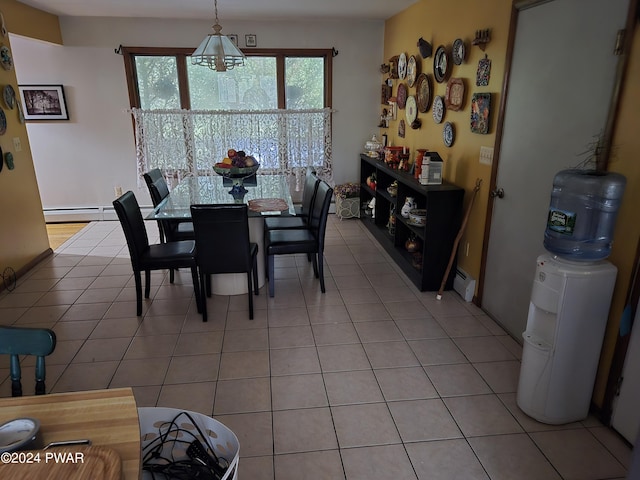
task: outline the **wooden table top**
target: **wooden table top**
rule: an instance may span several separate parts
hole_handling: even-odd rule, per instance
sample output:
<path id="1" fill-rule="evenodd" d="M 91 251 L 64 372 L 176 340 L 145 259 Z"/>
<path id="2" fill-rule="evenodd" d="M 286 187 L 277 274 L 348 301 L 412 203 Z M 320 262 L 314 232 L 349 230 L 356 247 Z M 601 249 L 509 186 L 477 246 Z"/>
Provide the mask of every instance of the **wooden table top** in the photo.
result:
<path id="1" fill-rule="evenodd" d="M 56 441 L 90 439 L 93 446 L 100 446 L 110 448 L 117 452 L 121 459 L 124 480 L 138 480 L 141 475 L 141 451 L 139 422 L 136 402 L 131 387 L 114 389 L 85 391 L 35 396 L 28 396 L 0 399 L 0 424 L 16 418 L 31 417 L 40 420 L 40 430 L 43 446 Z"/>

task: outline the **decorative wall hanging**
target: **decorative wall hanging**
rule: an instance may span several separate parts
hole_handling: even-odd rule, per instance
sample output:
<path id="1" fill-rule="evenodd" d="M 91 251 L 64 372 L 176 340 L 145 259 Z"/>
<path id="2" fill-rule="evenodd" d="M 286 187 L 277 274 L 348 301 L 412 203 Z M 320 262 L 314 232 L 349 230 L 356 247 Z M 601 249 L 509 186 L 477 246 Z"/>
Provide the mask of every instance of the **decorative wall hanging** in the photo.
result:
<path id="1" fill-rule="evenodd" d="M 19 85 L 20 100 L 24 109 L 24 116 L 26 120 L 68 120 L 69 117 L 66 105 L 63 86 L 61 85 Z"/>
<path id="2" fill-rule="evenodd" d="M 406 101 L 408 92 L 406 86 L 403 82 L 398 85 L 397 98 L 397 102 L 398 108 L 403 109 L 405 108 Z"/>
<path id="3" fill-rule="evenodd" d="M 397 55 L 390 58 L 389 61 L 390 68 L 389 73 L 391 79 L 397 79 L 398 77 L 398 64 L 399 56 Z"/>
<path id="4" fill-rule="evenodd" d="M 257 36 L 254 34 L 246 34 L 245 37 L 245 46 L 248 47 L 257 47 Z"/>
<path id="5" fill-rule="evenodd" d="M 398 78 L 403 81 L 406 77 L 407 71 L 407 58 L 405 53 L 404 52 L 400 54 L 398 61 Z"/>
<path id="6" fill-rule="evenodd" d="M 398 136 L 401 138 L 405 138 L 405 132 L 406 128 L 405 126 L 405 122 L 402 118 L 399 122 L 398 132 Z"/>
<path id="7" fill-rule="evenodd" d="M 450 147 L 453 145 L 455 137 L 455 133 L 454 131 L 453 124 L 449 122 L 446 122 L 444 126 L 443 133 L 443 139 L 445 146 Z"/>
<path id="8" fill-rule="evenodd" d="M 489 127 L 491 107 L 491 93 L 474 93 L 472 97 L 471 106 L 471 117 L 470 124 L 471 132 L 481 134 L 485 134 L 489 133 Z"/>
<path id="9" fill-rule="evenodd" d="M 0 45 L 0 65 L 6 70 L 12 70 L 13 66 L 13 62 L 10 50 L 6 45 Z"/>
<path id="10" fill-rule="evenodd" d="M 407 69 L 407 82 L 409 87 L 413 87 L 415 85 L 417 77 L 419 73 L 419 64 L 417 61 L 415 56 L 411 55 L 408 62 Z"/>
<path id="11" fill-rule="evenodd" d="M 457 111 L 461 110 L 463 106 L 464 100 L 464 84 L 462 78 L 451 78 L 447 83 L 446 91 L 445 96 L 445 105 L 448 110 Z"/>
<path id="12" fill-rule="evenodd" d="M 434 56 L 434 64 L 433 68 L 434 72 L 434 77 L 438 83 L 442 82 L 446 79 L 448 71 L 449 61 L 447 53 L 445 47 L 442 45 L 438 47 Z"/>
<path id="13" fill-rule="evenodd" d="M 421 37 L 420 37 L 417 43 L 421 56 L 425 59 L 431 56 L 432 52 L 432 45 Z"/>
<path id="14" fill-rule="evenodd" d="M 452 51 L 452 57 L 454 65 L 460 65 L 464 62 L 466 54 L 466 47 L 464 41 L 459 38 L 454 41 Z"/>
<path id="15" fill-rule="evenodd" d="M 487 86 L 489 83 L 491 67 L 491 61 L 486 54 L 484 59 L 479 60 L 477 72 L 476 83 L 477 86 Z"/>
<path id="16" fill-rule="evenodd" d="M 416 85 L 416 89 L 417 105 L 419 112 L 423 113 L 428 111 L 430 105 L 431 99 L 431 81 L 428 75 L 422 72 L 418 77 Z"/>
<path id="17" fill-rule="evenodd" d="M 14 163 L 14 158 L 11 152 L 6 152 L 4 156 L 8 170 L 13 170 L 15 166 Z M 2 160 L 0 156 L 0 164 Z"/>
<path id="18" fill-rule="evenodd" d="M 444 101 L 442 96 L 436 96 L 433 102 L 432 113 L 435 123 L 441 123 L 443 119 L 444 115 Z"/>
<path id="19" fill-rule="evenodd" d="M 7 127 L 7 121 L 6 116 L 4 111 L 1 107 L 0 110 L 0 135 L 4 135 L 6 133 Z"/>
<path id="20" fill-rule="evenodd" d="M 491 38 L 491 29 L 480 30 L 476 31 L 474 41 L 473 39 L 472 44 L 477 46 L 483 51 L 485 52 L 486 44 L 490 42 Z"/>
<path id="21" fill-rule="evenodd" d="M 4 102 L 7 107 L 8 108 L 12 110 L 15 106 L 16 104 L 16 100 L 15 91 L 11 85 L 6 85 L 3 90 L 3 98 Z"/>
<path id="22" fill-rule="evenodd" d="M 405 114 L 407 122 L 411 126 L 417 118 L 417 104 L 415 96 L 412 95 L 407 98 L 406 105 L 406 109 Z"/>
<path id="23" fill-rule="evenodd" d="M 386 105 L 388 102 L 392 94 L 392 87 L 388 85 L 386 83 L 381 85 L 381 104 Z"/>

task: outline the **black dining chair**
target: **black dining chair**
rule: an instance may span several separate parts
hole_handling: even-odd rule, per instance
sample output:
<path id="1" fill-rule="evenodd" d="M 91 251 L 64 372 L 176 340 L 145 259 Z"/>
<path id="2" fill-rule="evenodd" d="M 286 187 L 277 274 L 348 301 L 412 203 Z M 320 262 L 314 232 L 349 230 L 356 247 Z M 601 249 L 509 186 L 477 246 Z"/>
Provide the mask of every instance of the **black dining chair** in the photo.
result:
<path id="1" fill-rule="evenodd" d="M 197 306 L 200 312 L 200 301 L 194 240 L 169 241 L 157 244 L 150 244 L 140 208 L 133 192 L 129 191 L 113 202 L 113 204 L 123 229 L 126 238 L 134 273 L 136 293 L 136 308 L 138 317 L 142 315 L 142 303 L 141 272 L 145 271 L 145 298 L 149 298 L 150 292 L 150 271 L 166 269 L 190 268 L 191 270 Z M 174 278 L 170 278 L 171 284 Z"/>
<path id="2" fill-rule="evenodd" d="M 193 240 L 194 238 L 192 221 L 184 220 L 158 220 L 158 224 L 160 232 L 160 242 L 168 241 Z M 158 206 L 169 194 L 168 186 L 164 177 L 159 169 L 153 169 L 143 175 L 151 197 L 154 208 Z"/>
<path id="3" fill-rule="evenodd" d="M 258 245 L 250 241 L 248 221 L 248 208 L 246 204 L 209 204 L 207 205 L 191 205 L 191 214 L 194 226 L 196 249 L 196 258 L 199 274 L 203 321 L 207 321 L 206 298 L 211 296 L 211 274 L 246 273 L 247 277 L 249 308 L 249 317 L 253 320 L 253 294 L 259 295 L 257 261 Z"/>
<path id="4" fill-rule="evenodd" d="M 42 328 L 0 326 L 0 354 L 10 355 L 10 370 L 12 397 L 18 397 L 22 396 L 20 357 L 22 355 L 36 356 L 35 375 L 35 395 L 42 395 L 46 393 L 45 378 L 46 380 L 45 358 L 55 350 L 56 342 L 56 336 L 53 330 Z"/>
<path id="5" fill-rule="evenodd" d="M 264 227 L 265 231 L 279 229 L 293 229 L 306 228 L 308 224 L 310 213 L 313 207 L 313 203 L 315 199 L 318 185 L 320 181 L 312 167 L 307 167 L 303 189 L 302 202 L 300 208 L 296 210 L 296 215 L 287 217 L 266 217 L 264 220 Z"/>
<path id="6" fill-rule="evenodd" d="M 309 225 L 302 229 L 269 230 L 265 235 L 265 252 L 269 285 L 269 295 L 273 298 L 275 291 L 274 264 L 275 255 L 307 253 L 313 255 L 313 265 L 315 276 L 320 279 L 321 291 L 325 293 L 323 258 L 325 236 L 327 220 L 333 189 L 324 181 L 320 181 L 317 188 L 316 197 L 310 215 Z"/>

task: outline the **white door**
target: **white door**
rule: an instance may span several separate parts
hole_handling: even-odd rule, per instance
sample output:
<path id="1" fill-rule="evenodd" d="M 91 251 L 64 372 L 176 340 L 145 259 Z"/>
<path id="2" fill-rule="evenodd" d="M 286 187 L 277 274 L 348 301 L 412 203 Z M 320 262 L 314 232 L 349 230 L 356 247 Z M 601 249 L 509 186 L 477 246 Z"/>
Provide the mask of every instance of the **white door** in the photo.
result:
<path id="1" fill-rule="evenodd" d="M 640 300 L 639 302 L 629 343 L 622 374 L 623 380 L 621 384 L 619 396 L 614 399 L 611 426 L 627 439 L 632 444 L 634 444 L 640 432 Z"/>
<path id="2" fill-rule="evenodd" d="M 504 197 L 494 199 L 481 307 L 518 339 L 525 328 L 537 256 L 544 252 L 543 239 L 554 175 L 560 170 L 576 166 L 584 159 L 580 155 L 604 129 L 614 84 L 617 60 L 613 53 L 617 31 L 625 26 L 628 0 L 554 0 L 519 12 L 505 113 L 496 186 L 504 190 Z"/>

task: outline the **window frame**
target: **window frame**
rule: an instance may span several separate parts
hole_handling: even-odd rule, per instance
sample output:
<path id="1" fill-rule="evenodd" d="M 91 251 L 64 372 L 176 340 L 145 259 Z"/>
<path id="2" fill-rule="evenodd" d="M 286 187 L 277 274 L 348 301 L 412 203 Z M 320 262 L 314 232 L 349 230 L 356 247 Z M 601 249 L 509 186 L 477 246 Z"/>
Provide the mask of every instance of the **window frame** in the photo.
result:
<path id="1" fill-rule="evenodd" d="M 180 109 L 191 110 L 188 79 L 187 64 L 194 49 L 190 48 L 148 47 L 128 47 L 122 46 L 121 51 L 123 56 L 130 103 L 131 108 L 140 108 L 140 98 L 138 86 L 138 79 L 135 61 L 135 56 L 172 56 L 176 58 L 177 73 L 180 102 Z M 324 108 L 332 108 L 332 61 L 334 54 L 334 49 L 280 49 L 253 48 L 249 49 L 241 49 L 246 56 L 269 57 L 276 57 L 276 77 L 277 85 L 278 109 L 286 109 L 285 82 L 285 59 L 295 57 L 316 57 L 324 59 Z"/>

